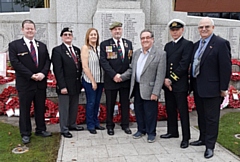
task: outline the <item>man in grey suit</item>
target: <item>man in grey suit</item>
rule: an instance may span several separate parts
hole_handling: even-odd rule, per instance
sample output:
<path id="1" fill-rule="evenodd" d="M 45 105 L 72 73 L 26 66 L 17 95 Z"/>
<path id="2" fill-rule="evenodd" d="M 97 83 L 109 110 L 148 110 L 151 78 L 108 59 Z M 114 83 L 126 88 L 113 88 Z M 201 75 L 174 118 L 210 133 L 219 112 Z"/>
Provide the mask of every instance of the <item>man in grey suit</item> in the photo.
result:
<path id="1" fill-rule="evenodd" d="M 150 144 L 155 141 L 157 120 L 158 105 L 158 101 L 164 80 L 166 71 L 166 54 L 164 51 L 154 47 L 154 36 L 151 30 L 144 29 L 141 33 L 140 36 L 142 48 L 139 49 L 133 53 L 132 63 L 130 67 L 126 72 L 121 75 L 121 80 L 123 81 L 129 79 L 131 76 L 130 98 L 134 96 L 134 106 L 138 128 L 137 132 L 133 136 L 134 140 L 140 138 L 147 133 L 148 137 L 147 140 Z"/>

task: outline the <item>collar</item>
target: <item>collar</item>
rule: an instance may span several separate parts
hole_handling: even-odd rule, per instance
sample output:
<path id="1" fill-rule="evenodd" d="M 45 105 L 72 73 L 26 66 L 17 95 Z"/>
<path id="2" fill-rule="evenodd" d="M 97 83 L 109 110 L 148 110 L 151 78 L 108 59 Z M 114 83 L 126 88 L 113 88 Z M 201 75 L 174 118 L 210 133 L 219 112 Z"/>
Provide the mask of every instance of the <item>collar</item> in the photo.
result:
<path id="1" fill-rule="evenodd" d="M 150 53 L 152 48 L 152 47 L 148 49 L 146 54 Z M 142 47 L 140 50 L 142 54 L 143 53 L 144 55 Z"/>
<path id="2" fill-rule="evenodd" d="M 173 40 L 174 43 L 178 43 L 178 42 L 183 36 L 182 34 L 177 40 Z"/>
<path id="3" fill-rule="evenodd" d="M 25 42 L 26 43 L 30 44 L 30 41 L 34 42 L 32 43 L 35 44 L 35 39 L 34 38 L 31 40 L 27 38 L 24 36 L 23 39 Z"/>
<path id="4" fill-rule="evenodd" d="M 116 45 L 118 40 L 114 38 L 113 39 L 115 43 Z M 120 43 L 124 43 L 123 42 L 122 38 L 119 39 Z"/>
<path id="5" fill-rule="evenodd" d="M 208 38 L 204 39 L 206 41 L 205 45 L 206 44 L 209 42 L 213 35 L 213 32 Z M 203 39 L 201 37 L 200 41 L 201 43 Z"/>
<path id="6" fill-rule="evenodd" d="M 67 48 L 72 47 L 73 50 L 73 45 L 71 45 L 73 44 L 69 45 L 63 42 L 64 44 Z"/>

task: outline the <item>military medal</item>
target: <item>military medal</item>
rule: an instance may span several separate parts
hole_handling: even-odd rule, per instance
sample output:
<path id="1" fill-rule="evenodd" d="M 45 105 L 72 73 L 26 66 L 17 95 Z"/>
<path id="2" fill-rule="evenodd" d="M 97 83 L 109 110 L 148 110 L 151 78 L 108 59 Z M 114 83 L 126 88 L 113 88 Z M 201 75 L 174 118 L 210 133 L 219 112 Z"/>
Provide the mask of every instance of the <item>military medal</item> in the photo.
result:
<path id="1" fill-rule="evenodd" d="M 124 39 L 124 45 L 127 49 L 128 47 L 128 45 Z"/>
<path id="2" fill-rule="evenodd" d="M 128 55 L 129 60 L 132 56 L 133 51 L 131 50 L 129 50 Z"/>
<path id="3" fill-rule="evenodd" d="M 113 52 L 113 50 L 112 46 L 106 46 L 106 52 Z"/>

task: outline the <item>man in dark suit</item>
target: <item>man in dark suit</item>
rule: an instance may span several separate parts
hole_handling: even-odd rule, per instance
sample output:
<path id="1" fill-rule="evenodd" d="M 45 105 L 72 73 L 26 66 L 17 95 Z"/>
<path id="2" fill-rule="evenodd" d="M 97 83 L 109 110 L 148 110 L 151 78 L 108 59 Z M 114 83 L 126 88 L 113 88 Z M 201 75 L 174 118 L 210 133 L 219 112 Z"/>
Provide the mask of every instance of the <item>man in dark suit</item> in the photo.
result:
<path id="1" fill-rule="evenodd" d="M 137 133 L 133 134 L 133 138 L 136 139 L 140 138 L 146 134 L 148 135 L 147 140 L 150 144 L 151 143 L 155 142 L 157 121 L 158 101 L 164 80 L 166 71 L 166 53 L 158 48 L 154 47 L 154 36 L 153 32 L 145 28 L 140 34 L 141 43 L 142 47 L 134 52 L 133 57 L 132 63 L 130 67 L 126 72 L 121 75 L 121 78 L 123 81 L 131 77 L 130 97 L 134 97 L 134 108 L 138 125 L 137 129 Z"/>
<path id="2" fill-rule="evenodd" d="M 129 97 L 128 99 L 130 84 L 130 79 L 123 82 L 118 82 L 120 78 L 120 74 L 125 72 L 129 67 L 130 62 L 131 64 L 132 52 L 132 42 L 126 39 L 122 38 L 122 23 L 118 22 L 113 22 L 110 27 L 111 33 L 113 38 L 101 42 L 100 47 L 100 61 L 101 65 L 105 72 L 104 77 L 104 87 L 106 96 L 107 116 L 106 124 L 107 130 L 108 135 L 114 135 L 114 127 L 115 125 L 113 121 L 113 117 L 114 107 L 116 100 L 117 95 L 119 91 L 119 93 L 121 108 L 121 127 L 127 134 L 131 134 L 131 130 L 129 128 Z"/>
<path id="3" fill-rule="evenodd" d="M 180 114 L 182 133 L 183 137 L 180 146 L 182 148 L 187 148 L 189 144 L 190 134 L 189 114 L 188 109 L 187 97 L 189 88 L 188 71 L 189 66 L 193 47 L 193 42 L 184 39 L 183 35 L 185 23 L 179 19 L 172 19 L 168 24 L 173 41 L 166 44 L 164 49 L 167 54 L 167 66 L 166 75 L 163 88 L 164 89 L 167 114 L 167 134 L 160 135 L 160 138 L 179 138 L 178 125 L 178 111 Z"/>
<path id="4" fill-rule="evenodd" d="M 60 128 L 61 133 L 64 137 L 69 138 L 73 137 L 69 130 L 73 130 L 80 131 L 84 129 L 83 127 L 76 125 L 76 121 L 78 110 L 79 95 L 81 91 L 82 86 L 81 85 L 81 81 L 82 65 L 80 59 L 80 49 L 72 45 L 73 35 L 71 29 L 67 27 L 62 29 L 60 35 L 62 39 L 63 43 L 52 50 L 52 58 L 51 58 L 53 65 L 53 69 L 57 82 L 56 91 L 58 95 L 59 106 Z"/>
<path id="5" fill-rule="evenodd" d="M 218 134 L 219 119 L 220 113 L 220 105 L 224 97 L 226 96 L 231 74 L 231 52 L 230 45 L 229 41 L 217 36 L 213 33 L 214 29 L 214 21 L 210 18 L 206 17 L 201 19 L 199 23 L 198 28 L 201 38 L 199 41 L 194 44 L 194 48 L 192 57 L 191 76 L 191 89 L 193 89 L 194 97 L 195 102 L 198 115 L 198 124 L 200 132 L 200 135 L 198 140 L 190 143 L 190 145 L 196 146 L 205 145 L 206 149 L 204 155 L 205 158 L 212 158 L 214 149 Z"/>
<path id="6" fill-rule="evenodd" d="M 34 112 L 36 127 L 35 131 L 35 135 L 40 136 L 46 137 L 51 136 L 51 133 L 46 131 L 45 118 L 44 119 L 45 107 L 46 92 L 47 84 L 47 75 L 50 67 L 50 63 L 49 54 L 46 45 L 41 42 L 34 39 L 36 31 L 35 24 L 32 20 L 24 20 L 22 23 L 23 38 L 14 41 L 9 44 L 9 55 L 11 64 L 15 70 L 16 78 L 16 87 L 18 91 L 19 100 L 20 104 L 20 114 L 19 123 L 20 133 L 22 137 L 22 142 L 25 144 L 29 143 L 32 130 L 30 115 L 30 111 L 31 103 L 34 102 Z"/>

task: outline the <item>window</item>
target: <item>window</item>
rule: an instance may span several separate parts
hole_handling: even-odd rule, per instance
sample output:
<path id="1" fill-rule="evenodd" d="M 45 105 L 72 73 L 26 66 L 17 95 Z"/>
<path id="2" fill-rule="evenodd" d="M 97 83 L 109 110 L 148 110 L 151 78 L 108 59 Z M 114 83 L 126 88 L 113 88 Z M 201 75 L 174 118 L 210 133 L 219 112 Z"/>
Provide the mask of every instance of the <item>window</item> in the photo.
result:
<path id="1" fill-rule="evenodd" d="M 44 0 L 30 0 L 26 1 L 18 0 L 0 0 L 0 12 L 24 12 L 29 11 L 29 8 L 43 8 L 44 6 Z"/>
<path id="2" fill-rule="evenodd" d="M 200 16 L 207 17 L 205 16 L 209 17 L 220 18 L 231 19 L 240 20 L 240 12 L 219 12 L 221 13 L 217 12 L 202 12 L 204 13 L 200 12 L 189 12 L 188 15 L 195 16 Z"/>

